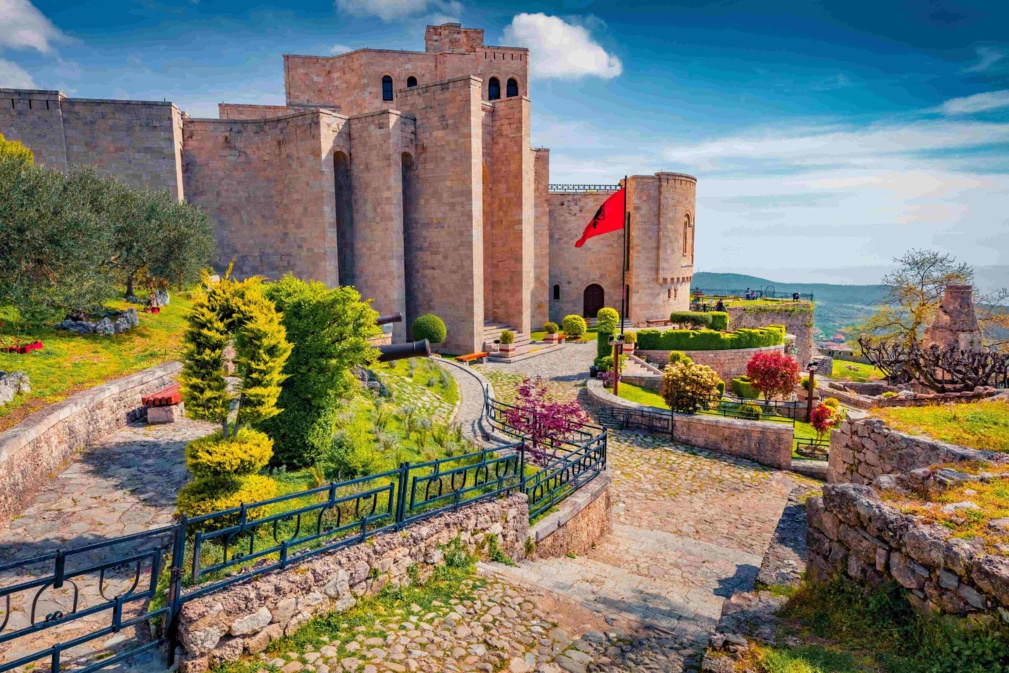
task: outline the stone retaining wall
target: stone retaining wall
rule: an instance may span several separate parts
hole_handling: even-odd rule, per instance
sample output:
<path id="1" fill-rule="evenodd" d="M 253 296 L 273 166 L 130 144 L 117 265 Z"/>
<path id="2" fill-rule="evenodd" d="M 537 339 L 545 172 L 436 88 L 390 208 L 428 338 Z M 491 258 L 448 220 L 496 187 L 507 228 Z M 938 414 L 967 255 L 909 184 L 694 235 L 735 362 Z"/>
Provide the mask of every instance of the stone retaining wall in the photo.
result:
<path id="1" fill-rule="evenodd" d="M 360 598 L 376 594 L 387 584 L 409 583 L 411 572 L 425 579 L 443 559 L 443 547 L 458 537 L 469 551 L 487 558 L 488 537 L 497 536 L 500 548 L 513 559 L 522 560 L 528 531 L 528 508 L 525 494 L 516 495 L 469 506 L 407 527 L 404 531 L 379 534 L 365 543 L 317 556 L 283 570 L 267 573 L 184 604 L 180 617 L 179 634 L 185 653 L 182 669 L 185 673 L 200 673 L 216 663 L 237 661 L 242 655 L 262 652 L 273 640 L 293 633 L 313 616 L 351 608 Z"/>
<path id="2" fill-rule="evenodd" d="M 47 482 L 87 445 L 133 421 L 145 417 L 146 410 L 141 403 L 141 397 L 170 385 L 182 367 L 179 362 L 167 362 L 140 372 L 73 395 L 65 400 L 36 412 L 14 427 L 0 433 L 0 522 L 6 522 L 19 513 Z"/>
<path id="3" fill-rule="evenodd" d="M 674 441 L 722 453 L 747 458 L 761 464 L 781 469 L 790 469 L 792 462 L 792 450 L 793 428 L 791 424 L 744 420 L 717 416 L 676 414 Z M 589 379 L 587 388 L 590 397 L 595 404 L 605 406 L 647 410 L 653 412 L 671 413 L 666 410 L 639 404 L 615 396 L 597 379 Z"/>
<path id="4" fill-rule="evenodd" d="M 912 470 L 936 464 L 981 460 L 1000 462 L 1009 461 L 1009 456 L 994 452 L 971 449 L 926 438 L 907 435 L 888 428 L 881 419 L 866 418 L 852 421 L 845 421 L 831 433 L 828 474 L 828 484 L 845 483 L 869 484 L 883 474 L 907 473 Z"/>
<path id="5" fill-rule="evenodd" d="M 822 496 L 807 500 L 808 539 L 808 572 L 812 581 L 823 581 L 835 574 L 842 573 L 857 581 L 878 584 L 892 580 L 909 590 L 911 601 L 921 609 L 933 609 L 959 615 L 975 612 L 997 612 L 1009 623 L 1009 558 L 985 553 L 980 542 L 953 538 L 948 530 L 938 525 L 928 525 L 884 502 L 872 488 L 863 484 L 826 485 Z"/>
<path id="6" fill-rule="evenodd" d="M 942 393 L 916 393 L 912 396 L 895 396 L 887 398 L 882 397 L 883 393 L 891 390 L 896 391 L 902 389 L 891 387 L 884 383 L 873 382 L 869 383 L 856 383 L 832 381 L 825 381 L 821 390 L 825 397 L 834 397 L 846 406 L 867 410 L 876 407 L 917 407 L 932 406 L 948 403 L 966 403 L 982 400 L 1000 395 L 1003 391 L 993 388 L 980 388 L 973 391 Z"/>
<path id="7" fill-rule="evenodd" d="M 534 554 L 535 558 L 556 558 L 571 553 L 580 555 L 588 551 L 598 539 L 612 531 L 610 486 L 612 481 L 612 474 L 608 470 L 561 503 L 556 511 L 544 517 L 529 529 L 529 536 L 536 545 Z"/>
<path id="8" fill-rule="evenodd" d="M 797 304 L 790 302 L 783 304 L 781 310 L 771 310 L 765 305 L 747 305 L 744 301 L 742 305 L 728 307 L 730 321 L 729 326 L 731 330 L 762 327 L 775 324 L 785 326 L 787 334 L 795 335 L 796 358 L 803 369 L 811 361 L 815 351 L 813 338 L 814 320 L 814 307 L 810 301 Z"/>
<path id="9" fill-rule="evenodd" d="M 732 379 L 745 375 L 747 365 L 755 354 L 761 352 L 784 352 L 784 345 L 768 346 L 769 347 L 719 350 L 694 350 L 682 351 L 697 364 L 702 364 L 714 369 L 720 378 L 728 385 Z M 670 351 L 652 350 L 640 350 L 635 353 L 640 357 L 645 357 L 652 362 L 663 363 L 667 362 Z"/>

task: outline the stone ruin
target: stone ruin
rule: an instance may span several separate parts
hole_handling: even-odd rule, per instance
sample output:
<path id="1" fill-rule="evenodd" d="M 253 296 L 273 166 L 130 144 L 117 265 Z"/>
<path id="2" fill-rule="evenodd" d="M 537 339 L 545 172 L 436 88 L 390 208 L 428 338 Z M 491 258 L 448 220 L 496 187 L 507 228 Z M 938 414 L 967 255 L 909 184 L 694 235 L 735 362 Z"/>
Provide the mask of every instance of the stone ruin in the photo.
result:
<path id="1" fill-rule="evenodd" d="M 955 347 L 961 350 L 977 351 L 982 349 L 982 339 L 973 301 L 973 288 L 969 285 L 947 285 L 938 312 L 933 322 L 924 332 L 922 344 L 926 349 L 935 344 L 941 349 Z"/>
<path id="2" fill-rule="evenodd" d="M 123 312 L 110 316 L 106 315 L 96 322 L 85 320 L 76 320 L 69 317 L 55 327 L 56 329 L 71 331 L 81 335 L 88 334 L 96 334 L 106 336 L 123 333 L 139 325 L 139 316 L 135 308 L 131 308 Z"/>

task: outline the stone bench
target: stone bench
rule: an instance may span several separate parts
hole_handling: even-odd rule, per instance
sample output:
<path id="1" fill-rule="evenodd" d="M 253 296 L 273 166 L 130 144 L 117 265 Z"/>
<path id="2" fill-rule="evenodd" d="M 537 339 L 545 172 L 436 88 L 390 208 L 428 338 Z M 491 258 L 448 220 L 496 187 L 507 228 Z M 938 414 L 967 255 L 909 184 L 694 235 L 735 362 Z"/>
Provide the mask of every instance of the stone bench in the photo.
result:
<path id="1" fill-rule="evenodd" d="M 147 409 L 147 418 L 148 424 L 166 424 L 175 422 L 184 416 L 184 405 L 182 401 L 180 388 L 178 382 L 167 387 L 142 397 L 141 402 Z"/>

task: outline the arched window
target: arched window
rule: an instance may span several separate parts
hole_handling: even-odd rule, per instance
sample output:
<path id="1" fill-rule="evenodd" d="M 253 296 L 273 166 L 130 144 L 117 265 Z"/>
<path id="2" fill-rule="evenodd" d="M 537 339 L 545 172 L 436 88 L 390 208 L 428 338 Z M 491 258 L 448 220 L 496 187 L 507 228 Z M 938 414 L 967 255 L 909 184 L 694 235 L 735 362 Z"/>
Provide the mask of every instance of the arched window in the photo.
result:
<path id="1" fill-rule="evenodd" d="M 507 80 L 506 91 L 507 97 L 515 97 L 519 95 L 518 84 L 516 79 L 511 78 Z"/>
<path id="2" fill-rule="evenodd" d="M 409 88 L 416 87 L 418 83 L 416 77 L 412 76 L 409 76 L 407 80 L 407 87 Z"/>
<path id="3" fill-rule="evenodd" d="M 383 101 L 393 101 L 393 78 L 387 75 L 382 77 L 382 97 Z"/>
<path id="4" fill-rule="evenodd" d="M 553 299 L 555 300 L 559 300 L 560 298 L 560 285 L 556 283 L 553 287 Z"/>
<path id="5" fill-rule="evenodd" d="M 492 77 L 489 81 L 488 88 L 488 100 L 497 100 L 501 98 L 500 82 L 496 77 Z"/>

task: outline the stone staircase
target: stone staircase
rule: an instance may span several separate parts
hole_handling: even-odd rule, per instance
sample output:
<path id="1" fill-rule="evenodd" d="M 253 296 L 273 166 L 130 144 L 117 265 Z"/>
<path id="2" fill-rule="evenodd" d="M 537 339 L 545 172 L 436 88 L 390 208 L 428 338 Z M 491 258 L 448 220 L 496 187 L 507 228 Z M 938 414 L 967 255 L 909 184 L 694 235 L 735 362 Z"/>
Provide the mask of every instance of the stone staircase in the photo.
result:
<path id="1" fill-rule="evenodd" d="M 657 374 L 650 368 L 640 363 L 634 359 L 628 357 L 622 372 L 622 376 L 636 376 L 640 377 L 657 376 Z"/>
<path id="2" fill-rule="evenodd" d="M 555 344 L 534 343 L 527 334 L 514 328 L 507 324 L 487 321 L 484 325 L 483 340 L 483 350 L 490 353 L 489 360 L 500 362 L 513 362 L 531 357 L 560 348 L 560 346 Z M 513 353 L 509 357 L 505 357 L 499 353 L 493 352 L 497 346 L 494 342 L 499 339 L 503 330 L 511 330 L 515 336 Z"/>

